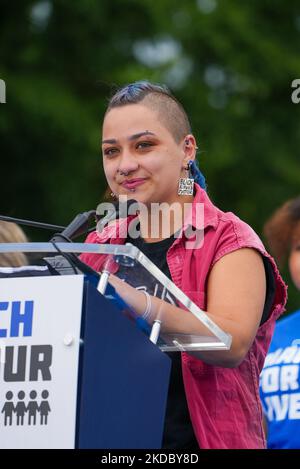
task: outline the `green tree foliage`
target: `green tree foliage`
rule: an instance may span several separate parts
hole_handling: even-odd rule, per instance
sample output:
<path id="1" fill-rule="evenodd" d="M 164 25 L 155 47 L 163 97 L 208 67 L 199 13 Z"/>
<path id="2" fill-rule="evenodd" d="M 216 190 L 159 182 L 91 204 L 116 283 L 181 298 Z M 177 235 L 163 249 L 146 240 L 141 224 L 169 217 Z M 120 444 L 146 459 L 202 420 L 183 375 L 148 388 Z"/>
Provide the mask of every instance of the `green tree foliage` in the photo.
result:
<path id="1" fill-rule="evenodd" d="M 233 0 L 187 0 L 183 2 L 143 0 L 40 0 L 18 0 L 18 2 L 0 2 L 0 78 L 5 79 L 7 90 L 7 104 L 0 104 L 1 212 L 8 215 L 26 217 L 65 225 L 78 212 L 95 207 L 102 197 L 105 187 L 99 147 L 101 122 L 107 99 L 114 86 L 144 78 L 168 84 L 187 109 L 200 147 L 199 162 L 207 178 L 209 194 L 221 209 L 234 211 L 260 233 L 264 222 L 283 201 L 299 194 L 300 172 L 299 149 L 300 141 L 299 106 L 291 102 L 291 81 L 300 77 L 299 45 L 300 41 L 300 3 L 295 0 L 255 0 L 248 2 Z M 30 232 L 32 239 L 48 239 L 48 233 Z"/>

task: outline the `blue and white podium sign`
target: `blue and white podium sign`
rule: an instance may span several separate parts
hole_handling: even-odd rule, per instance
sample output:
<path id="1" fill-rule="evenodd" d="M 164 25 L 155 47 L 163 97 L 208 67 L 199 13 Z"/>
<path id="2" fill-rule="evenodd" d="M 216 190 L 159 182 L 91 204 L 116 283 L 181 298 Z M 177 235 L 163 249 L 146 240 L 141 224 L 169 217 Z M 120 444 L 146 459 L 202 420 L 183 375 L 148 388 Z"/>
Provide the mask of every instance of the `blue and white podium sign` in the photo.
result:
<path id="1" fill-rule="evenodd" d="M 83 276 L 64 276 L 1 279 L 0 296 L 0 448 L 75 448 L 76 405 L 82 301 L 84 284 Z"/>

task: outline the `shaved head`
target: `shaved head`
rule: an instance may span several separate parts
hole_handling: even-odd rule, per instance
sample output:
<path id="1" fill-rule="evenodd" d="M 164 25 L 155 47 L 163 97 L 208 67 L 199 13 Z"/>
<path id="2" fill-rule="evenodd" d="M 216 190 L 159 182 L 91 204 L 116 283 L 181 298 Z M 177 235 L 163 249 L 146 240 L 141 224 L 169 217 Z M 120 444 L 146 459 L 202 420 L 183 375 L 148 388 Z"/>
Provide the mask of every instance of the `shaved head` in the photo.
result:
<path id="1" fill-rule="evenodd" d="M 106 111 L 106 115 L 111 109 L 131 104 L 140 104 L 156 112 L 159 120 L 165 128 L 167 128 L 177 143 L 179 143 L 187 134 L 191 133 L 191 127 L 186 113 L 183 107 L 175 97 L 170 92 L 167 87 L 150 83 L 145 81 L 137 82 L 126 86 L 117 91 L 110 100 Z"/>

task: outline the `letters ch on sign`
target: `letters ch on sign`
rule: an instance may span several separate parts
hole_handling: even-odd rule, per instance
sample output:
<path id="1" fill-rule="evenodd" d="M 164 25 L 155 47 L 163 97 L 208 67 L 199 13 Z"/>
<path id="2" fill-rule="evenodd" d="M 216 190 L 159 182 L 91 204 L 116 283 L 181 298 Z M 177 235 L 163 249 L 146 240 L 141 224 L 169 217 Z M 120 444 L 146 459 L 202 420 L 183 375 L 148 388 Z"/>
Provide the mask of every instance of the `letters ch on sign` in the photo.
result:
<path id="1" fill-rule="evenodd" d="M 0 79 L 0 103 L 6 103 L 6 85 L 4 80 Z"/>

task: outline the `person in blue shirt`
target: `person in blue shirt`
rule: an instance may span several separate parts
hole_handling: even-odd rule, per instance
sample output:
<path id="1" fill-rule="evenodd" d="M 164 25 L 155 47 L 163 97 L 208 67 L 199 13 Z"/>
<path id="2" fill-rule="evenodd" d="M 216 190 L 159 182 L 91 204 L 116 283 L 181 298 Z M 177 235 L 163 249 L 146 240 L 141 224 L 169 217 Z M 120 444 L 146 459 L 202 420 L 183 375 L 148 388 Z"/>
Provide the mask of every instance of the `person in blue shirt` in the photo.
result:
<path id="1" fill-rule="evenodd" d="M 266 426 L 267 446 L 271 449 L 300 449 L 300 444 L 300 309 L 285 317 L 277 322 L 268 354 L 260 378 L 260 392 Z M 279 208 L 265 225 L 264 231 L 272 252 L 279 265 L 284 263 L 287 259 L 292 280 L 296 287 L 300 291 L 300 196 L 287 202 Z"/>

